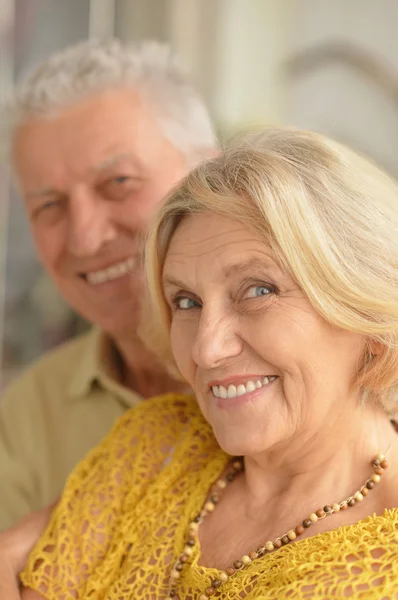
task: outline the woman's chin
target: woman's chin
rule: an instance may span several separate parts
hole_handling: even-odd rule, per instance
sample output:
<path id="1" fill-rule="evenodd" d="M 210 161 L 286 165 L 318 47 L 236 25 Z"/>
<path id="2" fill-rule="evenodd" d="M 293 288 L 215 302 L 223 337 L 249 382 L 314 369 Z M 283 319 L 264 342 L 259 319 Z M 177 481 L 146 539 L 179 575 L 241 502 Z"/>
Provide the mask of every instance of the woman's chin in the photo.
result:
<path id="1" fill-rule="evenodd" d="M 267 451 L 272 444 L 271 444 L 265 431 L 260 435 L 255 433 L 245 432 L 234 432 L 222 430 L 218 430 L 218 428 L 213 428 L 214 433 L 218 443 L 224 452 L 232 456 L 253 456 L 261 454 Z"/>

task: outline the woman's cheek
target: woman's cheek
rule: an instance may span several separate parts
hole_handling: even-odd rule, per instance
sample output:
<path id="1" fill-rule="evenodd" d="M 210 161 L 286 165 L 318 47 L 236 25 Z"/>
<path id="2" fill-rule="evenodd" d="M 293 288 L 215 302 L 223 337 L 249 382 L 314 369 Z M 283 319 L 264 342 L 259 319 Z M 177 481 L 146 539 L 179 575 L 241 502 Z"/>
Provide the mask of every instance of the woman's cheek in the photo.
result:
<path id="1" fill-rule="evenodd" d="M 171 347 L 176 364 L 180 372 L 186 381 L 193 387 L 195 372 L 195 366 L 192 359 L 192 350 L 195 339 L 195 334 L 192 325 L 177 315 L 172 320 L 170 336 Z"/>

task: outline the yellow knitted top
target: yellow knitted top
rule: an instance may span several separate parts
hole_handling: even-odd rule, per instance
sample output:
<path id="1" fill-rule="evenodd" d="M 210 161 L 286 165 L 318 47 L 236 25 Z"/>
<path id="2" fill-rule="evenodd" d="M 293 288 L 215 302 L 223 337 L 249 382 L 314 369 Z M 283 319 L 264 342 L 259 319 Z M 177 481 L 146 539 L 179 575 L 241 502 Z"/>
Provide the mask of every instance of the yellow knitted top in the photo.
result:
<path id="1" fill-rule="evenodd" d="M 200 510 L 210 488 L 230 459 L 220 450 L 193 397 L 167 395 L 143 403 L 123 416 L 100 446 L 93 450 L 69 478 L 61 501 L 44 535 L 33 552 L 22 578 L 24 585 L 38 591 L 48 600 L 84 599 L 97 600 L 160 600 L 167 597 L 168 580 L 173 564 L 183 549 L 188 524 Z M 398 598 L 398 509 L 384 511 L 383 516 L 372 516 L 356 524 L 303 539 L 255 561 L 231 578 L 214 598 L 226 599 L 271 600 L 349 598 L 375 600 Z M 177 600 L 196 600 L 218 571 L 200 566 L 200 548 L 195 547 L 192 566 L 183 570 Z"/>

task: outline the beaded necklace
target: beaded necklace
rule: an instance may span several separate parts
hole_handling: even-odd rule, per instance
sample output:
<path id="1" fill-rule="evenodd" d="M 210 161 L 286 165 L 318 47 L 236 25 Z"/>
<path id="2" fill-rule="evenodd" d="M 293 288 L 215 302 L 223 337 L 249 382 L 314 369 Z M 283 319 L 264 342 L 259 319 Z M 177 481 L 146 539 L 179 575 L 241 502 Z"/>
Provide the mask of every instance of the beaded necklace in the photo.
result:
<path id="1" fill-rule="evenodd" d="M 325 506 L 312 513 L 293 529 L 281 536 L 267 542 L 256 550 L 234 561 L 232 566 L 220 571 L 217 578 L 212 578 L 204 591 L 198 596 L 198 600 L 207 600 L 220 591 L 227 581 L 254 561 L 269 553 L 277 550 L 293 541 L 303 534 L 305 530 L 321 520 L 334 514 L 348 509 L 363 501 L 368 494 L 380 480 L 388 464 L 384 454 L 379 453 L 371 462 L 373 472 L 363 486 L 351 496 L 340 502 Z M 189 566 L 189 562 L 198 539 L 198 531 L 200 525 L 208 514 L 214 511 L 223 491 L 244 468 L 243 458 L 236 457 L 231 463 L 225 476 L 217 480 L 208 495 L 200 512 L 189 524 L 184 549 L 175 563 L 170 574 L 167 600 L 178 600 L 178 594 L 177 590 L 178 582 L 185 567 Z"/>

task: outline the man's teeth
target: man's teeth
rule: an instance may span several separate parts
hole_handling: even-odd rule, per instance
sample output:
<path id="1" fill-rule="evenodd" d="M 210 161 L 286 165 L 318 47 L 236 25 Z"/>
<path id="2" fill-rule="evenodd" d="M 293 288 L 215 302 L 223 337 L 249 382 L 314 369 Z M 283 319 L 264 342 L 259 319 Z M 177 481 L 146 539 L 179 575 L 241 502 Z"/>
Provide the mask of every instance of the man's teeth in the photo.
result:
<path id="1" fill-rule="evenodd" d="M 105 269 L 94 272 L 88 273 L 86 275 L 87 282 L 93 285 L 116 279 L 117 278 L 131 271 L 135 268 L 137 262 L 135 258 L 130 258 L 126 260 L 117 264 L 111 266 Z"/>
<path id="2" fill-rule="evenodd" d="M 260 379 L 254 381 L 250 380 L 245 384 L 240 384 L 236 386 L 231 384 L 227 387 L 222 385 L 216 386 L 212 386 L 212 391 L 214 396 L 220 398 L 232 398 L 243 395 L 247 393 L 252 392 L 267 385 L 276 379 L 276 376 L 267 376 Z"/>

